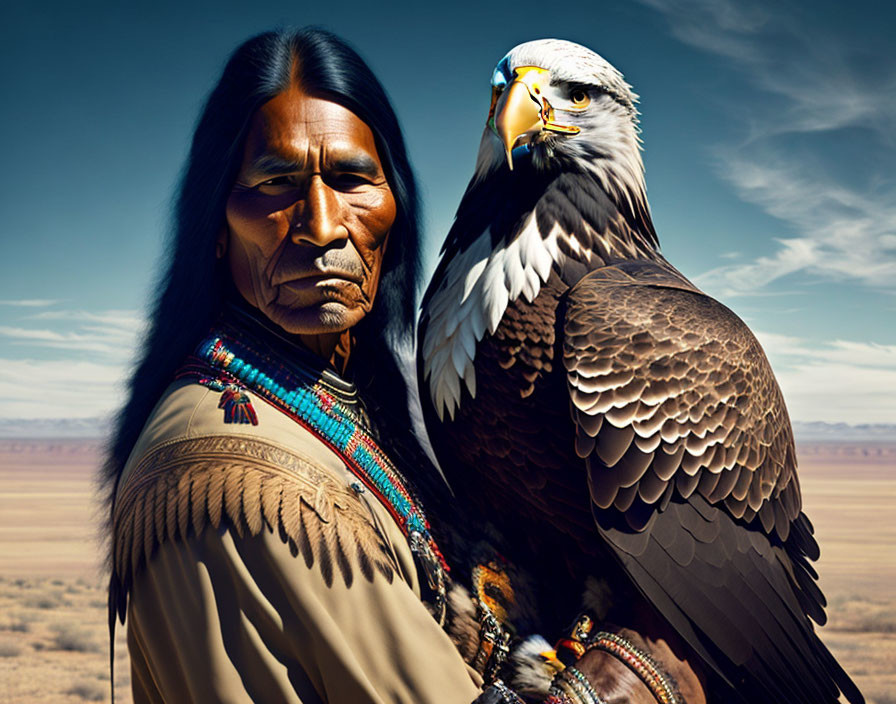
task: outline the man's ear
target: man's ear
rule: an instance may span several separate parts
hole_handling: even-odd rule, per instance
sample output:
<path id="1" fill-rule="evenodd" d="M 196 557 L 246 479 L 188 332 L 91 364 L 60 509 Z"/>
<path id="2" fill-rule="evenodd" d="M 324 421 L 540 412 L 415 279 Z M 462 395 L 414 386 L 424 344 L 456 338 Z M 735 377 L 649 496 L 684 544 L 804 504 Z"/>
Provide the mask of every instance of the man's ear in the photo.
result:
<path id="1" fill-rule="evenodd" d="M 226 255 L 229 236 L 229 229 L 225 223 L 221 228 L 217 237 L 216 242 L 215 254 L 217 259 L 221 259 Z"/>

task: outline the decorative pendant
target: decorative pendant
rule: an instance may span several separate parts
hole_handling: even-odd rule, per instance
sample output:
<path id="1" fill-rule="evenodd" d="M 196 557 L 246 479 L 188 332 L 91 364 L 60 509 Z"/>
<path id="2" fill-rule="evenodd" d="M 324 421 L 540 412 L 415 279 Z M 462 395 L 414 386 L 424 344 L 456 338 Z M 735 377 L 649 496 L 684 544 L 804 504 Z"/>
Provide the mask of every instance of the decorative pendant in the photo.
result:
<path id="1" fill-rule="evenodd" d="M 230 424 L 247 424 L 258 425 L 257 414 L 244 387 L 234 383 L 224 383 L 218 379 L 202 378 L 199 383 L 215 391 L 221 392 L 221 397 L 217 407 L 224 410 L 224 422 Z"/>
<path id="2" fill-rule="evenodd" d="M 408 536 L 409 545 L 415 560 L 421 592 L 421 596 L 425 602 L 431 605 L 431 614 L 440 625 L 444 624 L 447 613 L 447 597 L 445 569 L 434 549 L 434 543 L 431 538 L 416 530 L 412 530 Z"/>
<path id="3" fill-rule="evenodd" d="M 495 682 L 509 653 L 512 636 L 508 613 L 515 601 L 515 597 L 508 573 L 502 559 L 496 558 L 491 560 L 480 562 L 472 570 L 473 597 L 480 626 L 479 647 L 472 664 L 475 669 L 480 672 L 487 683 Z"/>

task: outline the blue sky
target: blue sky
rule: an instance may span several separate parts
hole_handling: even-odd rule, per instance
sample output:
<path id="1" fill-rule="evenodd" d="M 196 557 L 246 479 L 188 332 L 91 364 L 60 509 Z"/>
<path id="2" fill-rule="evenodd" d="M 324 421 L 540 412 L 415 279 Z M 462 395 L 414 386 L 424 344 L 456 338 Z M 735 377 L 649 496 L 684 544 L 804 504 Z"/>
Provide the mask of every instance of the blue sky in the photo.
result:
<path id="1" fill-rule="evenodd" d="M 5 90 L 0 135 L 4 166 L 0 173 L 0 399 L 0 418 L 83 418 L 107 414 L 122 402 L 121 379 L 133 358 L 163 248 L 169 203 L 199 108 L 233 47 L 252 34 L 275 26 L 320 24 L 350 40 L 380 77 L 395 102 L 423 194 L 430 267 L 469 177 L 488 107 L 492 66 L 517 42 L 553 35 L 586 44 L 616 65 L 640 95 L 648 193 L 664 252 L 677 267 L 742 316 L 757 333 L 772 361 L 794 420 L 860 423 L 896 423 L 896 48 L 896 8 L 887 2 L 731 2 L 727 0 L 645 0 L 573 2 L 463 3 L 431 9 L 422 3 L 257 2 L 248 3 L 82 3 L 4 8 L 0 25 L 0 75 Z"/>

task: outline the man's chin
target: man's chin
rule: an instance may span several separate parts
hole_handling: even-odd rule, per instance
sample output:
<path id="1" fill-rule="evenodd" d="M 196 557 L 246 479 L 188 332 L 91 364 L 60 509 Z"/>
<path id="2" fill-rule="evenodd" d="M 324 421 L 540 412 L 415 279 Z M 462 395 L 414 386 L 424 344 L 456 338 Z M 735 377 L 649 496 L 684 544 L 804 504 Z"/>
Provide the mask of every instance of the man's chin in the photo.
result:
<path id="1" fill-rule="evenodd" d="M 289 333 L 296 335 L 315 335 L 341 333 L 358 323 L 365 316 L 365 311 L 356 306 L 349 306 L 339 301 L 327 301 L 315 305 L 295 308 L 274 304 L 268 310 L 264 311 L 268 318 Z"/>

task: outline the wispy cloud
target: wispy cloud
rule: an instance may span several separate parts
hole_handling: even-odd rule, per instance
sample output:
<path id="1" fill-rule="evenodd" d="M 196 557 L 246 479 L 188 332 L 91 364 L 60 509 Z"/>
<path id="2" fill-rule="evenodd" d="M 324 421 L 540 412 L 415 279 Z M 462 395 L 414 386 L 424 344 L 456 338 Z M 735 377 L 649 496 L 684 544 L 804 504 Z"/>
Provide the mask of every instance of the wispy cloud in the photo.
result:
<path id="1" fill-rule="evenodd" d="M 61 310 L 43 311 L 31 314 L 26 317 L 31 320 L 63 320 L 96 323 L 126 327 L 142 326 L 143 320 L 135 310 L 125 309 L 126 310 L 110 309 L 98 311 L 72 310 Z"/>
<path id="2" fill-rule="evenodd" d="M 710 52 L 741 60 L 758 59 L 758 51 L 751 39 L 768 24 L 770 13 L 757 5 L 748 7 L 729 0 L 639 0 L 669 18 L 671 34 L 685 43 Z"/>
<path id="3" fill-rule="evenodd" d="M 68 352 L 86 351 L 99 353 L 110 359 L 124 359 L 132 354 L 137 337 L 143 326 L 143 321 L 134 311 L 114 310 L 96 312 L 57 310 L 51 310 L 20 317 L 17 325 L 0 325 L 0 341 L 19 346 L 64 350 Z M 34 321 L 38 321 L 43 327 L 34 327 Z M 46 327 L 46 323 L 57 323 L 56 326 Z M 60 331 L 62 325 L 70 329 Z"/>
<path id="4" fill-rule="evenodd" d="M 815 169 L 768 155 L 760 162 L 753 157 L 732 153 L 726 156 L 725 174 L 743 200 L 756 204 L 766 212 L 786 223 L 801 236 L 776 239 L 777 249 L 750 262 L 724 265 L 698 276 L 698 283 L 709 290 L 725 296 L 759 292 L 770 283 L 792 273 L 801 272 L 837 280 L 851 280 L 878 288 L 896 288 L 896 187 L 886 196 L 860 193 L 842 184 L 823 179 Z"/>
<path id="5" fill-rule="evenodd" d="M 0 300 L 0 306 L 20 307 L 31 308 L 47 307 L 55 305 L 60 301 L 48 299 L 20 299 L 18 300 Z"/>
<path id="6" fill-rule="evenodd" d="M 25 360 L 10 358 L 0 359 L 0 395 L 4 400 L 0 412 L 0 417 L 9 419 L 32 418 L 88 418 L 100 415 L 107 416 L 124 402 L 123 380 L 125 371 L 124 365 L 70 360 Z"/>
<path id="7" fill-rule="evenodd" d="M 639 0 L 660 13 L 668 20 L 671 34 L 686 44 L 723 57 L 745 72 L 745 79 L 761 89 L 784 99 L 785 104 L 773 103 L 765 117 L 773 118 L 760 126 L 759 134 L 787 132 L 809 132 L 855 126 L 869 127 L 891 140 L 896 117 L 896 75 L 883 59 L 876 63 L 885 69 L 881 74 L 859 70 L 851 59 L 865 48 L 860 43 L 813 24 L 811 15 L 797 13 L 795 8 L 772 2 L 746 4 L 729 0 Z"/>
<path id="8" fill-rule="evenodd" d="M 738 144 L 717 145 L 712 149 L 721 175 L 730 182 L 740 198 L 756 205 L 785 224 L 787 236 L 771 241 L 771 250 L 750 262 L 724 265 L 701 276 L 701 284 L 713 293 L 726 296 L 754 293 L 784 276 L 803 273 L 882 288 L 896 288 L 896 185 L 892 168 L 876 174 L 870 166 L 858 180 L 835 165 L 825 169 L 823 155 L 782 145 L 783 136 L 821 134 L 846 129 L 861 130 L 874 146 L 869 150 L 893 155 L 890 163 L 896 163 L 896 63 L 881 56 L 874 61 L 874 70 L 868 70 L 860 41 L 819 26 L 809 14 L 798 15 L 796 7 L 767 3 L 738 4 L 730 0 L 639 0 L 666 17 L 671 34 L 687 44 L 721 57 L 741 73 L 744 83 L 764 92 L 768 99 L 739 103 L 733 119 L 741 120 L 742 134 Z"/>
<path id="9" fill-rule="evenodd" d="M 770 359 L 784 394 L 792 420 L 801 421 L 845 422 L 853 424 L 874 423 L 893 423 L 896 418 L 896 395 L 892 392 L 896 387 L 896 346 L 841 340 L 818 346 L 800 338 L 759 331 L 757 336 Z"/>
<path id="10" fill-rule="evenodd" d="M 48 329 L 33 329 L 5 326 L 0 326 L 0 336 L 14 343 L 51 348 L 70 351 L 86 351 L 97 352 L 113 356 L 126 354 L 119 343 L 129 340 L 132 336 L 126 334 L 122 331 L 113 329 L 91 328 L 85 328 L 83 333 L 63 333 Z"/>
<path id="11" fill-rule="evenodd" d="M 0 398 L 4 399 L 0 412 L 0 418 L 85 418 L 111 414 L 123 401 L 123 383 L 145 322 L 134 310 L 83 311 L 54 308 L 52 302 L 43 310 L 6 315 L 0 329 Z M 44 306 L 22 306 L 33 308 Z"/>

